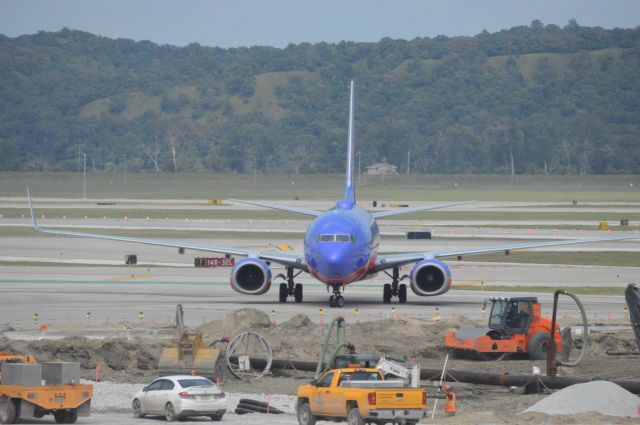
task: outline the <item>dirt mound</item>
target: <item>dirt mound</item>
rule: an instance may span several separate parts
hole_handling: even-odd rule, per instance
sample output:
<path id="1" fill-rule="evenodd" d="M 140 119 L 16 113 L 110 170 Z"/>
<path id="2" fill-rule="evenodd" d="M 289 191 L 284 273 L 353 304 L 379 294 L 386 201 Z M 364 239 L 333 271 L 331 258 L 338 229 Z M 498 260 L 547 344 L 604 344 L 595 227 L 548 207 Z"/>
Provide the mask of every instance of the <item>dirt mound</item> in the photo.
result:
<path id="1" fill-rule="evenodd" d="M 6 339 L 0 340 L 0 351 L 7 351 L 34 355 L 39 362 L 60 361 L 79 362 L 83 370 L 94 370 L 99 364 L 102 378 L 110 378 L 111 372 L 120 371 L 140 375 L 148 371 L 155 371 L 162 348 L 173 344 L 169 341 L 113 339 L 107 340 L 92 340 L 80 337 L 73 337 L 57 340 L 25 341 L 10 341 Z"/>
<path id="2" fill-rule="evenodd" d="M 214 339 L 218 339 L 222 337 L 232 337 L 240 333 L 248 331 L 261 332 L 266 330 L 272 327 L 270 319 L 268 315 L 260 310 L 245 308 L 246 309 L 237 310 L 217 320 L 209 322 L 197 328 L 200 331 Z"/>
<path id="3" fill-rule="evenodd" d="M 589 337 L 590 342 L 589 347 L 589 351 L 591 355 L 601 355 L 606 354 L 607 351 L 638 351 L 638 346 L 635 340 L 635 336 L 631 330 L 623 330 L 625 331 L 609 332 L 592 332 Z"/>

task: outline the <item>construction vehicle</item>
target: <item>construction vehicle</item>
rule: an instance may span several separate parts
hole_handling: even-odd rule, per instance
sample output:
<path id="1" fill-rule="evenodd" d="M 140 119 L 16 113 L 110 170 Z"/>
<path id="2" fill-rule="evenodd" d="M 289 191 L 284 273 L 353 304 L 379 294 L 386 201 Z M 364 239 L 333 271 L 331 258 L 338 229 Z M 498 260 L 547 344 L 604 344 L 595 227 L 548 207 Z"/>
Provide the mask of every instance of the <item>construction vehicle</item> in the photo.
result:
<path id="1" fill-rule="evenodd" d="M 404 380 L 385 380 L 381 370 L 374 368 L 343 368 L 326 371 L 320 378 L 298 388 L 297 394 L 296 411 L 299 425 L 313 425 L 318 420 L 347 421 L 351 424 L 363 425 L 367 423 L 401 423 L 409 425 L 417 423 L 425 415 L 427 399 L 426 392 L 423 388 L 412 388 L 404 386 Z"/>
<path id="2" fill-rule="evenodd" d="M 460 357 L 466 357 L 479 358 L 485 360 L 500 359 L 509 354 L 518 354 L 527 355 L 530 359 L 537 360 L 546 359 L 551 340 L 552 319 L 541 315 L 541 307 L 536 297 L 529 297 L 507 298 L 491 298 L 492 305 L 487 328 L 462 327 L 445 335 L 445 347 Z M 559 325 L 556 323 L 552 338 L 555 342 L 556 352 L 562 352 L 563 343 Z"/>
<path id="3" fill-rule="evenodd" d="M 0 357 L 1 369 L 4 377 L 0 376 L 0 423 L 5 424 L 17 423 L 21 419 L 41 418 L 47 415 L 52 415 L 57 423 L 76 423 L 78 416 L 89 416 L 91 401 L 93 394 L 93 385 L 77 385 L 80 367 L 78 363 L 48 363 L 38 364 L 33 356 L 12 355 L 11 353 L 1 352 Z M 66 378 L 70 382 L 62 383 Z M 73 374 L 73 379 L 68 379 Z"/>
<path id="4" fill-rule="evenodd" d="M 158 370 L 161 375 L 175 375 L 182 374 L 184 375 L 195 374 L 213 378 L 216 374 L 216 365 L 221 349 L 207 347 L 204 343 L 202 332 L 190 332 L 184 324 L 184 312 L 181 304 L 178 304 L 176 310 L 177 347 L 165 347 L 161 354 L 158 365 Z M 222 339 L 216 342 L 226 341 L 226 339 Z"/>

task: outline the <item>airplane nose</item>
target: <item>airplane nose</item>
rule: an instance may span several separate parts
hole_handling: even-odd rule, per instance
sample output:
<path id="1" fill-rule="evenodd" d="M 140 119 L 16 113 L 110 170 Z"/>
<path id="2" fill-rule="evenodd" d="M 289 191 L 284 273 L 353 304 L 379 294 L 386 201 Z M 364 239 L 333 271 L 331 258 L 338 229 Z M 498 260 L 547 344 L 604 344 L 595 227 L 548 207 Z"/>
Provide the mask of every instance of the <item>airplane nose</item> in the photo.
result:
<path id="1" fill-rule="evenodd" d="M 348 258 L 348 252 L 341 247 L 337 246 L 333 246 L 331 247 L 327 247 L 321 251 L 322 261 L 320 262 L 322 265 L 323 273 L 329 277 L 334 278 L 340 278 L 350 274 Z"/>

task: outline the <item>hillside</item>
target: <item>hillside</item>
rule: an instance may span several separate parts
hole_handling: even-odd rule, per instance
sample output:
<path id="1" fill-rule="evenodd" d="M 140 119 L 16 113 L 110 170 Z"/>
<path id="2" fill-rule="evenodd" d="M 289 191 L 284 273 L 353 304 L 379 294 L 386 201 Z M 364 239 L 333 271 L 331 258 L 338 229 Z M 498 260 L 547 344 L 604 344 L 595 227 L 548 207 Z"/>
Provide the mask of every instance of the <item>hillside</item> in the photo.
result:
<path id="1" fill-rule="evenodd" d="M 607 30 L 580 26 L 574 21 L 563 28 L 534 21 L 531 25 L 469 37 L 418 38 L 411 41 L 384 39 L 377 43 L 300 44 L 281 49 L 266 47 L 219 49 L 193 44 L 183 48 L 102 37 L 66 29 L 13 38 L 0 37 L 0 170 L 77 170 L 84 152 L 91 170 L 121 170 L 126 159 L 128 170 L 243 172 L 294 173 L 340 172 L 344 166 L 348 80 L 356 80 L 356 140 L 363 166 L 385 160 L 405 171 L 409 150 L 412 173 L 504 173 L 595 174 L 640 173 L 640 28 Z"/>

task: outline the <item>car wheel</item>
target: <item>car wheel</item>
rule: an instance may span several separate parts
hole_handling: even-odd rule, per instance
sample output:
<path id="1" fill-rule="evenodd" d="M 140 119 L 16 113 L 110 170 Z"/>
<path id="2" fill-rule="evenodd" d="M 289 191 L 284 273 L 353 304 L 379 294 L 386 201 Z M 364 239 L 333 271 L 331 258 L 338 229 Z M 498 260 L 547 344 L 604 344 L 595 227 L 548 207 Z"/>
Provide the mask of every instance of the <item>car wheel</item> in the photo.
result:
<path id="1" fill-rule="evenodd" d="M 297 417 L 299 425 L 315 425 L 316 419 L 312 412 L 308 403 L 304 402 L 304 403 L 300 404 L 297 411 Z"/>
<path id="2" fill-rule="evenodd" d="M 210 416 L 211 420 L 214 421 L 221 421 L 224 415 L 224 412 L 222 412 Z"/>
<path id="3" fill-rule="evenodd" d="M 349 425 L 364 425 L 364 421 L 360 414 L 359 410 L 357 407 L 353 407 L 349 412 L 347 417 L 347 421 Z"/>
<path id="4" fill-rule="evenodd" d="M 145 416 L 144 412 L 142 410 L 141 404 L 140 400 L 136 399 L 134 399 L 132 407 L 133 412 L 133 416 L 136 418 L 144 418 Z"/>
<path id="5" fill-rule="evenodd" d="M 165 407 L 165 418 L 167 422 L 175 422 L 177 419 L 177 415 L 176 415 L 174 407 L 172 403 L 167 403 Z"/>

